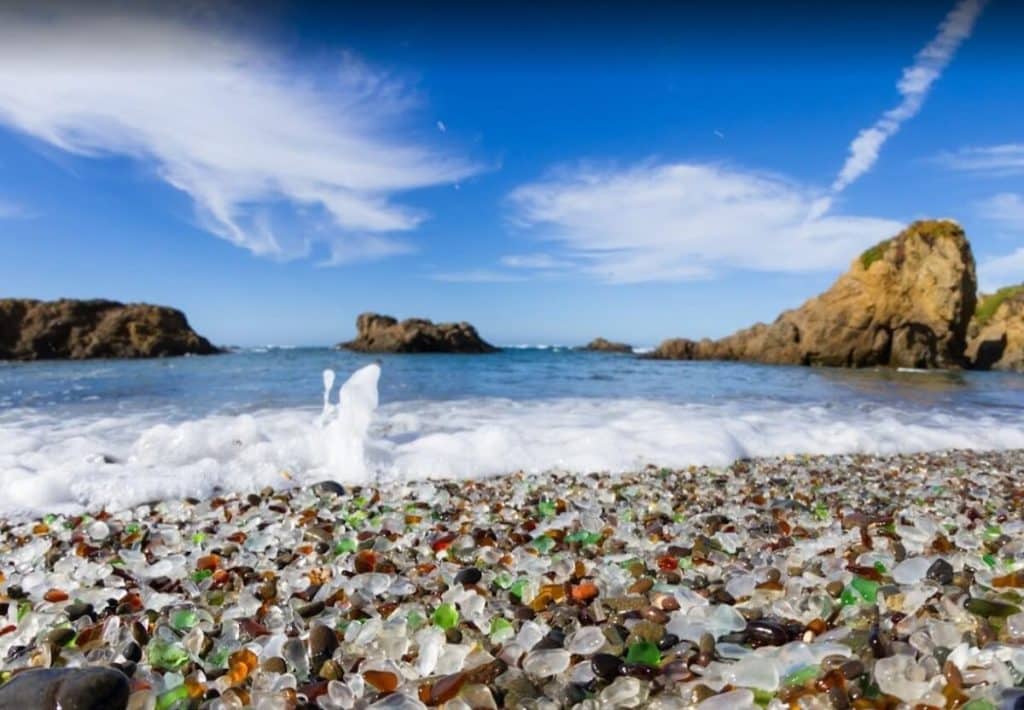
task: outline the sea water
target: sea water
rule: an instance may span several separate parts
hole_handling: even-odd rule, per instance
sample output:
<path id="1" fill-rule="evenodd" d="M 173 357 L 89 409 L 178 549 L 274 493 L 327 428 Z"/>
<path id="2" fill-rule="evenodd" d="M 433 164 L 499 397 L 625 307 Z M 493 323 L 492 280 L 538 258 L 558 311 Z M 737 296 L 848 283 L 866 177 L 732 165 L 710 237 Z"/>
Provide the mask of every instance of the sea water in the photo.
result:
<path id="1" fill-rule="evenodd" d="M 724 465 L 741 457 L 812 453 L 890 453 L 957 448 L 1024 448 L 1024 376 L 1001 373 L 860 371 L 703 362 L 665 362 L 557 348 L 511 348 L 492 355 L 367 356 L 321 348 L 285 349 L 265 347 L 216 356 L 139 361 L 107 361 L 0 364 L 0 515 L 127 506 L 172 496 L 207 496 L 219 491 L 306 484 L 326 478 L 352 482 L 495 475 L 519 470 L 624 471 L 646 466 Z"/>

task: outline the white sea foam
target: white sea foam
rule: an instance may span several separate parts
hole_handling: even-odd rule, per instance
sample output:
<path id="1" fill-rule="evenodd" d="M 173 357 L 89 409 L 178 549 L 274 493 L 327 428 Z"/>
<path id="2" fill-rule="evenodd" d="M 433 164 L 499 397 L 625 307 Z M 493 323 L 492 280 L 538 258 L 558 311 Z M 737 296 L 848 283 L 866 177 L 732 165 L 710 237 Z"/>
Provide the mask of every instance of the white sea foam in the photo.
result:
<path id="1" fill-rule="evenodd" d="M 523 401 L 490 398 L 405 402 L 377 406 L 378 365 L 369 365 L 347 379 L 333 402 L 334 374 L 325 373 L 324 407 L 319 416 L 314 408 L 268 410 L 237 416 L 216 415 L 171 424 L 166 411 L 99 417 L 62 418 L 61 413 L 17 408 L 0 413 L 0 515 L 121 507 L 165 497 L 206 496 L 218 490 L 251 490 L 266 486 L 301 485 L 327 478 L 364 483 L 380 478 L 475 477 L 521 470 L 624 471 L 647 465 L 727 464 L 739 457 L 797 453 L 891 453 L 954 448 L 994 449 L 1024 448 L 1024 416 L 873 406 L 797 406 L 761 401 L 683 404 L 637 399 L 566 398 Z"/>

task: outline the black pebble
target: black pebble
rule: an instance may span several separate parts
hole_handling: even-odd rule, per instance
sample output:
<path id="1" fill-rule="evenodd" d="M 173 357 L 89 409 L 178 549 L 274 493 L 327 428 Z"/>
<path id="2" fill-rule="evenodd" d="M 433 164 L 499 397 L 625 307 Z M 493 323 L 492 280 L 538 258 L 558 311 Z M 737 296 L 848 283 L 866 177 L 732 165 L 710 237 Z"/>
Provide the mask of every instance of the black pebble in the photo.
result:
<path id="1" fill-rule="evenodd" d="M 679 643 L 679 637 L 674 634 L 667 633 L 658 641 L 657 646 L 660 651 L 667 651 Z"/>
<path id="2" fill-rule="evenodd" d="M 942 585 L 948 585 L 952 584 L 954 576 L 954 571 L 950 563 L 941 558 L 935 560 L 926 572 L 927 579 Z"/>
<path id="3" fill-rule="evenodd" d="M 127 661 L 136 663 L 140 661 L 142 657 L 142 649 L 138 644 L 133 641 L 127 643 L 122 651 L 122 654 Z"/>
<path id="4" fill-rule="evenodd" d="M 330 480 L 324 480 L 313 485 L 313 492 L 317 495 L 324 497 L 329 496 L 341 496 L 345 494 L 345 489 L 340 483 Z"/>
<path id="5" fill-rule="evenodd" d="M 598 653 L 593 656 L 591 660 L 592 668 L 596 676 L 604 680 L 612 680 L 621 674 L 624 665 L 621 659 L 614 655 L 603 653 Z"/>
<path id="6" fill-rule="evenodd" d="M 82 602 L 74 602 L 66 607 L 65 610 L 69 620 L 73 622 L 85 615 L 87 615 L 95 619 L 94 607 L 90 604 Z"/>
<path id="7" fill-rule="evenodd" d="M 454 580 L 455 584 L 472 585 L 478 584 L 482 578 L 482 573 L 477 567 L 468 567 L 459 571 Z"/>
<path id="8" fill-rule="evenodd" d="M 105 667 L 87 667 L 83 668 L 61 668 L 29 670 L 18 674 L 0 688 L 0 708 L 18 708 L 25 710 L 32 708 L 64 708 L 70 710 L 124 710 L 127 706 L 130 690 L 128 677 L 119 670 Z"/>

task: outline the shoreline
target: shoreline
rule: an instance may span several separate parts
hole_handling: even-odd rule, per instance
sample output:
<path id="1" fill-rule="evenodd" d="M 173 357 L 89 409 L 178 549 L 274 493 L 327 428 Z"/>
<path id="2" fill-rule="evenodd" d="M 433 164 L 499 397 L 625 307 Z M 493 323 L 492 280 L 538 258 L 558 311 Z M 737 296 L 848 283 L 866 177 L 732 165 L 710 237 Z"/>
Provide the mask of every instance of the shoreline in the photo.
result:
<path id="1" fill-rule="evenodd" d="M 90 516 L 49 516 L 17 523 L 0 520 L 0 695 L 24 685 L 31 667 L 112 665 L 127 675 L 132 707 L 244 707 L 262 700 L 276 707 L 420 707 L 450 702 L 449 707 L 537 706 L 546 697 L 559 706 L 756 707 L 786 707 L 800 697 L 819 696 L 840 707 L 974 701 L 977 708 L 996 707 L 1024 674 L 1024 449 L 991 452 L 951 451 L 890 456 L 838 455 L 738 460 L 728 467 L 652 468 L 625 474 L 516 474 L 476 480 L 418 481 L 375 488 L 324 485 L 161 503 Z"/>

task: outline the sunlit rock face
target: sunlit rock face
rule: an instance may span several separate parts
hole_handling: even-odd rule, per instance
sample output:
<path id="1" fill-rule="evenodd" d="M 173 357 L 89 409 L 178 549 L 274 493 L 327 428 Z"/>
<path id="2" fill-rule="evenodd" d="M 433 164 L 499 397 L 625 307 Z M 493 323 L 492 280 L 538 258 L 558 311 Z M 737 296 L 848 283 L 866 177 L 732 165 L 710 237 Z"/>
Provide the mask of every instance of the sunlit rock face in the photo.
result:
<path id="1" fill-rule="evenodd" d="M 827 291 L 811 299 L 798 308 L 784 312 L 771 324 L 760 323 L 716 341 L 675 339 L 664 341 L 650 356 L 665 359 L 707 360 L 712 359 L 754 361 L 763 363 L 860 367 L 885 366 L 919 368 L 943 368 L 964 366 L 967 329 L 976 304 L 976 279 L 974 258 L 961 226 L 949 221 L 919 221 L 896 236 L 862 253 Z"/>

